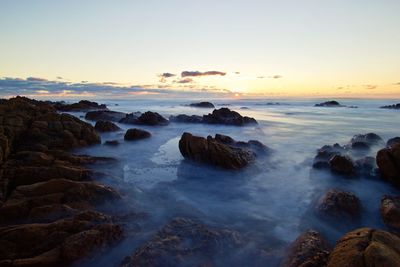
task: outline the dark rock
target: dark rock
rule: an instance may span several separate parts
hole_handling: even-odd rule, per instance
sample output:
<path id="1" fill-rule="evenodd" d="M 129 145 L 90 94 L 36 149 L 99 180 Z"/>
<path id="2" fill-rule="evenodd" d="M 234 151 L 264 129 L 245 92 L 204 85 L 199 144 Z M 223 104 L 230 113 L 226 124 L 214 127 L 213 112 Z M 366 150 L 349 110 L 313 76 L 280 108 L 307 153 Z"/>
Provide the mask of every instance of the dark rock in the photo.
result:
<path id="1" fill-rule="evenodd" d="M 329 256 L 331 249 L 327 241 L 323 238 L 321 234 L 313 230 L 309 230 L 298 237 L 291 245 L 280 266 L 283 267 L 321 267 L 326 266 Z"/>
<path id="2" fill-rule="evenodd" d="M 338 102 L 333 100 L 332 101 L 328 101 L 321 103 L 313 105 L 316 107 L 339 107 L 343 106 Z"/>
<path id="3" fill-rule="evenodd" d="M 248 142 L 240 141 L 236 141 L 232 138 L 229 136 L 220 134 L 216 134 L 215 136 L 215 140 L 226 145 L 228 145 L 232 147 L 241 148 L 245 148 L 250 150 L 254 152 L 255 154 L 260 155 L 264 155 L 271 151 L 270 150 L 267 146 L 256 140 L 249 140 Z"/>
<path id="4" fill-rule="evenodd" d="M 100 132 L 108 132 L 117 131 L 121 129 L 117 126 L 117 125 L 110 121 L 106 121 L 101 120 L 97 121 L 95 125 L 95 129 Z"/>
<path id="5" fill-rule="evenodd" d="M 378 135 L 374 133 L 369 133 L 367 134 L 360 134 L 353 136 L 350 142 L 351 147 L 357 149 L 368 149 L 371 147 L 369 146 L 378 145 L 384 145 L 384 142 L 382 138 Z"/>
<path id="6" fill-rule="evenodd" d="M 181 138 L 179 142 L 179 147 L 181 154 L 185 157 L 201 163 L 206 163 L 228 169 L 239 169 L 244 167 L 254 160 L 255 154 L 251 151 L 239 148 L 229 146 L 219 142 L 215 139 L 210 136 L 206 138 L 194 136 L 189 133 L 184 133 Z"/>
<path id="7" fill-rule="evenodd" d="M 127 114 L 126 113 L 113 111 L 107 110 L 99 110 L 97 111 L 91 111 L 86 113 L 85 118 L 85 119 L 90 120 L 97 121 L 101 120 L 108 121 L 118 122 L 125 118 Z"/>
<path id="8" fill-rule="evenodd" d="M 137 124 L 138 120 L 138 119 L 141 114 L 140 112 L 134 112 L 136 113 L 131 113 L 127 114 L 125 118 L 123 118 L 119 121 L 120 123 L 131 124 Z"/>
<path id="9" fill-rule="evenodd" d="M 208 102 L 199 102 L 197 103 L 192 103 L 188 106 L 194 107 L 207 108 L 215 108 L 215 107 L 212 103 Z"/>
<path id="10" fill-rule="evenodd" d="M 341 155 L 344 151 L 345 153 L 345 148 L 339 145 L 340 144 L 335 144 L 332 146 L 326 145 L 320 148 L 317 152 L 317 154 L 314 159 L 313 168 L 330 168 L 329 161 L 332 157 L 336 155 Z"/>
<path id="11" fill-rule="evenodd" d="M 365 157 L 355 161 L 355 172 L 359 175 L 361 175 L 369 177 L 376 177 L 377 175 L 377 167 L 375 158 L 371 157 Z"/>
<path id="12" fill-rule="evenodd" d="M 169 117 L 169 121 L 173 122 L 186 123 L 202 123 L 203 121 L 203 120 L 202 116 L 192 115 L 191 116 L 183 114 L 180 114 L 176 116 L 171 116 Z"/>
<path id="13" fill-rule="evenodd" d="M 139 116 L 136 123 L 136 124 L 143 125 L 157 126 L 158 125 L 163 126 L 168 125 L 169 121 L 163 117 L 159 114 L 155 112 L 148 111 Z"/>
<path id="14" fill-rule="evenodd" d="M 393 267 L 400 266 L 400 255 L 399 251 L 400 243 L 400 238 L 388 232 L 369 228 L 361 228 L 346 234 L 340 238 L 330 255 L 327 267 L 363 267 L 378 266 Z"/>
<path id="15" fill-rule="evenodd" d="M 347 156 L 335 155 L 329 160 L 329 164 L 332 172 L 343 175 L 350 175 L 354 173 L 354 168 L 355 170 L 354 164 L 350 157 Z"/>
<path id="16" fill-rule="evenodd" d="M 147 132 L 147 131 L 135 128 L 131 129 L 128 129 L 124 137 L 125 140 L 130 141 L 138 140 L 147 138 L 151 137 L 151 133 Z"/>
<path id="17" fill-rule="evenodd" d="M 116 146 L 120 144 L 118 140 L 107 140 L 109 141 L 105 141 L 104 144 L 104 145 L 111 146 Z"/>
<path id="18" fill-rule="evenodd" d="M 398 144 L 378 151 L 376 158 L 377 164 L 382 178 L 392 183 L 397 186 L 400 186 L 400 144 Z"/>
<path id="19" fill-rule="evenodd" d="M 399 144 L 400 144 L 400 137 L 395 137 L 390 139 L 389 139 L 386 144 L 387 147 L 391 147 L 396 145 Z"/>
<path id="20" fill-rule="evenodd" d="M 316 206 L 316 210 L 319 215 L 337 219 L 341 220 L 344 219 L 355 219 L 360 217 L 361 213 L 361 205 L 359 200 L 353 193 L 339 190 L 335 189 L 330 189 L 319 199 Z"/>
<path id="21" fill-rule="evenodd" d="M 398 230 L 400 229 L 400 197 L 392 196 L 384 195 L 386 196 L 383 196 L 381 201 L 380 212 L 383 220 L 386 225 L 390 227 L 394 228 Z"/>
<path id="22" fill-rule="evenodd" d="M 231 110 L 227 108 L 222 108 L 220 109 L 216 109 L 211 113 L 207 115 L 203 115 L 203 122 L 205 123 L 216 124 L 222 124 L 231 125 L 242 126 L 248 124 L 257 124 L 257 121 L 253 118 L 242 116 L 237 112 Z"/>
<path id="23" fill-rule="evenodd" d="M 397 104 L 389 105 L 388 105 L 380 107 L 380 108 L 387 109 L 397 109 L 395 110 L 400 109 L 400 103 Z"/>
<path id="24" fill-rule="evenodd" d="M 82 100 L 77 103 L 69 104 L 67 104 L 60 102 L 55 103 L 54 106 L 57 110 L 66 112 L 77 111 L 99 110 L 103 110 L 107 108 L 105 104 L 100 104 L 86 100 Z"/>
<path id="25" fill-rule="evenodd" d="M 175 218 L 158 232 L 151 240 L 141 247 L 136 250 L 131 256 L 125 258 L 121 264 L 121 267 L 146 266 L 215 266 L 215 259 L 220 259 L 228 258 L 233 255 L 232 250 L 240 246 L 241 242 L 239 234 L 232 231 L 221 229 L 213 229 L 205 226 L 192 220 L 183 218 Z"/>

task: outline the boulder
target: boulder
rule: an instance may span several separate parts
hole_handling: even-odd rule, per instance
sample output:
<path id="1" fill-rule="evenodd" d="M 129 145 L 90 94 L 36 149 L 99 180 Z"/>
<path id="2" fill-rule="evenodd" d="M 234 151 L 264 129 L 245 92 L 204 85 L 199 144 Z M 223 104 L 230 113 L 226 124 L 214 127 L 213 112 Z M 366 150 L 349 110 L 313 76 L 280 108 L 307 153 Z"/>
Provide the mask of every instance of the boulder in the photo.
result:
<path id="1" fill-rule="evenodd" d="M 344 220 L 342 219 L 353 220 L 359 218 L 361 214 L 361 205 L 359 200 L 353 193 L 340 190 L 336 189 L 329 189 L 318 201 L 316 207 L 317 214 L 323 217 L 333 218 L 335 219 Z"/>
<path id="2" fill-rule="evenodd" d="M 351 148 L 356 149 L 368 149 L 372 146 L 377 145 L 384 145 L 384 142 L 382 138 L 378 135 L 374 133 L 369 133 L 365 134 L 360 134 L 353 136 L 351 140 L 350 139 L 350 144 Z"/>
<path id="3" fill-rule="evenodd" d="M 208 102 L 198 102 L 196 103 L 192 103 L 188 106 L 194 107 L 205 108 L 215 108 L 215 107 L 212 103 Z"/>
<path id="4" fill-rule="evenodd" d="M 313 166 L 313 168 L 319 169 L 324 168 L 330 168 L 329 161 L 333 156 L 338 155 L 340 155 L 345 152 L 345 148 L 337 144 L 332 145 L 334 146 L 326 145 L 317 150 L 317 154 L 314 159 Z"/>
<path id="5" fill-rule="evenodd" d="M 109 121 L 118 122 L 125 118 L 127 114 L 122 112 L 113 111 L 107 110 L 99 110 L 97 111 L 91 111 L 86 113 L 85 118 L 85 119 L 90 120 L 96 121 L 100 120 Z"/>
<path id="6" fill-rule="evenodd" d="M 127 114 L 126 113 L 126 117 L 121 119 L 119 122 L 121 123 L 130 124 L 137 124 L 138 119 L 141 115 L 141 112 L 136 112 Z"/>
<path id="7" fill-rule="evenodd" d="M 397 186 L 400 186 L 400 144 L 395 145 L 381 150 L 377 152 L 376 161 L 382 178 L 392 183 Z"/>
<path id="8" fill-rule="evenodd" d="M 388 109 L 397 109 L 395 110 L 400 109 L 400 103 L 396 103 L 398 104 L 386 105 L 379 108 Z"/>
<path id="9" fill-rule="evenodd" d="M 330 255 L 327 267 L 367 267 L 376 266 L 395 267 L 400 266 L 400 238 L 388 232 L 369 228 L 361 228 L 346 234 L 340 238 Z"/>
<path id="10" fill-rule="evenodd" d="M 400 137 L 396 137 L 389 139 L 386 144 L 387 147 L 392 147 L 398 144 L 400 144 Z"/>
<path id="11" fill-rule="evenodd" d="M 313 230 L 308 231 L 303 233 L 292 243 L 281 264 L 280 267 L 319 267 L 326 266 L 330 254 L 331 248 L 327 241 L 323 238 L 321 234 Z"/>
<path id="12" fill-rule="evenodd" d="M 97 102 L 93 102 L 86 100 L 82 100 L 77 103 L 70 104 L 66 104 L 62 102 L 58 102 L 53 104 L 56 109 L 60 111 L 66 112 L 77 111 L 99 110 L 103 110 L 107 108 L 105 104 L 98 104 Z"/>
<path id="13" fill-rule="evenodd" d="M 229 146 L 219 142 L 210 136 L 206 138 L 195 136 L 189 133 L 184 133 L 179 142 L 179 150 L 184 157 L 201 163 L 206 163 L 228 169 L 239 169 L 245 167 L 255 159 L 255 154 L 248 150 Z"/>
<path id="14" fill-rule="evenodd" d="M 170 122 L 188 123 L 201 123 L 203 122 L 203 118 L 202 116 L 192 115 L 191 116 L 183 114 L 180 114 L 176 116 L 170 116 L 169 119 Z"/>
<path id="15" fill-rule="evenodd" d="M 332 172 L 343 175 L 350 175 L 354 173 L 354 168 L 355 170 L 354 164 L 351 158 L 347 156 L 335 155 L 329 160 L 329 164 Z"/>
<path id="16" fill-rule="evenodd" d="M 128 129 L 126 133 L 125 134 L 124 139 L 128 141 L 132 141 L 149 138 L 151 137 L 151 133 L 147 131 L 135 128 L 131 128 L 133 129 Z"/>
<path id="17" fill-rule="evenodd" d="M 332 101 L 328 101 L 321 103 L 313 105 L 316 107 L 342 107 L 342 105 L 338 102 L 333 100 Z"/>
<path id="18" fill-rule="evenodd" d="M 257 124 L 257 121 L 253 118 L 248 117 L 240 115 L 238 112 L 232 111 L 230 109 L 226 108 L 222 108 L 220 109 L 216 109 L 211 113 L 207 115 L 203 115 L 203 121 L 204 123 L 215 124 L 219 124 L 232 125 L 241 126 L 249 124 Z"/>
<path id="19" fill-rule="evenodd" d="M 390 196 L 386 195 L 384 196 L 383 196 L 381 201 L 380 212 L 383 220 L 386 225 L 393 228 L 398 229 L 396 230 L 400 229 L 400 197 L 396 196 Z"/>
<path id="20" fill-rule="evenodd" d="M 148 111 L 144 113 L 137 118 L 136 124 L 141 125 L 159 126 L 163 126 L 168 125 L 169 121 L 163 117 L 159 114 L 155 112 Z"/>
<path id="21" fill-rule="evenodd" d="M 121 129 L 117 126 L 117 125 L 110 121 L 106 121 L 101 120 L 97 121 L 95 125 L 95 129 L 100 132 L 108 132 L 117 131 Z"/>

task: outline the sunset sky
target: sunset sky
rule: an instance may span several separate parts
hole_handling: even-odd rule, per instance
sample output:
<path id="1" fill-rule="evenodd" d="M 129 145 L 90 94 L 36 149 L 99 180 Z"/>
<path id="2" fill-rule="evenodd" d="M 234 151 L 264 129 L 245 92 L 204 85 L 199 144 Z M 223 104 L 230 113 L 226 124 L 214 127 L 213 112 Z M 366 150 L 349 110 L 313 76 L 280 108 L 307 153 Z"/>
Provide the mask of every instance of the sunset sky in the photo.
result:
<path id="1" fill-rule="evenodd" d="M 287 96 L 314 97 L 377 97 L 400 98 L 400 0 L 303 0 L 258 1 L 252 0 L 190 1 L 176 0 L 86 1 L 0 0 L 0 96 L 18 94 L 46 96 L 91 96 L 106 95 L 119 97 L 126 95 L 202 95 L 235 97 L 283 97 Z"/>

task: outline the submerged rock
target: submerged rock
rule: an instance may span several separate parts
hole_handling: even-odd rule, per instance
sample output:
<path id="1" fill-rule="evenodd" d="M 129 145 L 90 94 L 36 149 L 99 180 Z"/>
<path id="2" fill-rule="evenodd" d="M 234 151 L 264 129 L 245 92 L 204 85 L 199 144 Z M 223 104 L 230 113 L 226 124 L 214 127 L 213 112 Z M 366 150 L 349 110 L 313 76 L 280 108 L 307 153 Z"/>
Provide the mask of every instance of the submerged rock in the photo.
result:
<path id="1" fill-rule="evenodd" d="M 319 267 L 326 266 L 329 256 L 331 249 L 327 241 L 323 238 L 321 234 L 316 231 L 310 230 L 306 232 L 301 234 L 291 245 L 280 266 L 281 267 Z"/>
<path id="2" fill-rule="evenodd" d="M 383 220 L 386 225 L 390 227 L 395 228 L 398 230 L 400 229 L 400 197 L 396 196 L 390 196 L 386 195 L 384 196 L 383 196 L 381 201 L 380 212 Z"/>
<path id="3" fill-rule="evenodd" d="M 392 183 L 397 186 L 400 186 L 400 144 L 398 144 L 378 151 L 376 158 L 377 164 L 382 178 Z"/>
<path id="4" fill-rule="evenodd" d="M 107 110 L 101 110 L 97 111 L 91 111 L 86 113 L 85 118 L 85 119 L 90 120 L 97 121 L 101 120 L 108 121 L 118 122 L 120 121 L 127 116 L 127 114 L 122 112 L 113 111 Z"/>
<path id="5" fill-rule="evenodd" d="M 395 110 L 400 109 L 400 103 L 396 103 L 398 104 L 388 105 L 386 105 L 379 108 L 388 109 L 397 109 Z"/>
<path id="6" fill-rule="evenodd" d="M 355 219 L 360 217 L 361 213 L 361 205 L 359 200 L 353 193 L 340 190 L 336 189 L 330 189 L 319 199 L 316 206 L 316 210 L 319 216 L 326 216 L 330 218 L 340 219 Z"/>
<path id="7" fill-rule="evenodd" d="M 108 132 L 117 131 L 121 129 L 117 126 L 117 125 L 110 121 L 98 120 L 95 125 L 95 129 L 100 132 Z"/>
<path id="8" fill-rule="evenodd" d="M 332 101 L 328 101 L 321 103 L 313 105 L 316 107 L 342 107 L 342 105 L 338 102 L 333 100 Z"/>
<path id="9" fill-rule="evenodd" d="M 253 118 L 245 116 L 240 115 L 238 112 L 232 111 L 230 109 L 226 108 L 222 108 L 220 109 L 216 109 L 211 113 L 207 115 L 203 115 L 203 121 L 204 123 L 215 124 L 222 124 L 231 125 L 242 126 L 248 124 L 257 124 L 257 121 Z"/>
<path id="10" fill-rule="evenodd" d="M 369 228 L 361 228 L 346 234 L 340 238 L 330 255 L 327 267 L 365 267 L 376 266 L 395 267 L 400 266 L 400 238 L 388 232 Z"/>
<path id="11" fill-rule="evenodd" d="M 215 107 L 212 103 L 208 102 L 198 102 L 196 103 L 192 103 L 188 106 L 194 107 L 207 108 L 215 108 Z"/>
<path id="12" fill-rule="evenodd" d="M 184 133 L 179 142 L 179 150 L 184 157 L 191 159 L 200 163 L 206 163 L 228 169 L 240 169 L 246 166 L 255 159 L 255 154 L 251 151 L 226 145 L 209 136 L 206 138 L 195 136 L 189 133 Z"/>
<path id="13" fill-rule="evenodd" d="M 133 129 L 128 129 L 126 133 L 125 134 L 124 139 L 128 141 L 133 141 L 137 140 L 144 139 L 151 137 L 151 133 L 144 130 L 139 129 L 135 128 L 131 128 Z"/>

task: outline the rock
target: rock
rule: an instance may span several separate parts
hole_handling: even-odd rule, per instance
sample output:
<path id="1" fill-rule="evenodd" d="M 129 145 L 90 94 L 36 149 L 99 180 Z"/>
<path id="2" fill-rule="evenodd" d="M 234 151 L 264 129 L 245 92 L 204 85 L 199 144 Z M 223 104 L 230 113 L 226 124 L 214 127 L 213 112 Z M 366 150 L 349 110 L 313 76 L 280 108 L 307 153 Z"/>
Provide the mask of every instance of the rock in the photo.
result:
<path id="1" fill-rule="evenodd" d="M 169 117 L 169 121 L 173 122 L 186 123 L 201 123 L 203 122 L 203 118 L 202 116 L 192 115 L 191 116 L 183 114 L 182 114 L 175 116 L 171 116 Z"/>
<path id="2" fill-rule="evenodd" d="M 131 141 L 143 139 L 151 137 L 151 133 L 147 132 L 147 131 L 135 128 L 131 128 L 133 129 L 128 129 L 126 133 L 125 134 L 124 139 L 128 141 Z"/>
<path id="3" fill-rule="evenodd" d="M 323 238 L 321 234 L 313 230 L 309 230 L 298 237 L 291 245 L 280 266 L 283 267 L 321 267 L 326 266 L 331 249 L 327 241 Z"/>
<path id="4" fill-rule="evenodd" d="M 341 220 L 345 219 L 349 220 L 353 220 L 359 218 L 361 214 L 361 205 L 359 200 L 353 193 L 339 190 L 335 189 L 330 189 L 319 199 L 316 206 L 316 210 L 319 215 Z"/>
<path id="5" fill-rule="evenodd" d="M 388 109 L 397 109 L 395 110 L 400 109 L 400 103 L 396 103 L 398 104 L 388 105 L 386 105 L 379 108 Z"/>
<path id="6" fill-rule="evenodd" d="M 345 152 L 345 148 L 339 145 L 339 144 L 335 144 L 332 146 L 326 145 L 320 148 L 317 152 L 317 154 L 314 159 L 313 168 L 319 169 L 324 168 L 330 168 L 329 161 L 333 156 L 338 155 L 340 155 Z"/>
<path id="7" fill-rule="evenodd" d="M 108 132 L 117 131 L 121 129 L 117 126 L 117 125 L 110 121 L 106 121 L 101 120 L 97 121 L 95 125 L 95 129 L 100 132 Z"/>
<path id="8" fill-rule="evenodd" d="M 195 136 L 189 133 L 184 133 L 179 142 L 179 148 L 181 153 L 184 157 L 200 163 L 206 163 L 228 169 L 239 169 L 245 167 L 255 159 L 255 154 L 248 150 L 232 147 L 219 142 L 210 136 L 206 138 Z"/>
<path id="9" fill-rule="evenodd" d="M 374 157 L 365 157 L 355 161 L 355 172 L 359 175 L 365 176 L 368 177 L 376 177 L 377 175 L 377 168 L 376 161 Z"/>
<path id="10" fill-rule="evenodd" d="M 329 164 L 332 172 L 343 175 L 350 175 L 354 173 L 354 164 L 350 157 L 347 156 L 335 155 L 329 160 Z"/>
<path id="11" fill-rule="evenodd" d="M 393 267 L 400 266 L 400 238 L 388 232 L 369 228 L 361 228 L 346 234 L 340 238 L 330 255 L 327 267 L 363 267 L 378 266 Z"/>
<path id="12" fill-rule="evenodd" d="M 104 145 L 111 146 L 118 146 L 120 144 L 118 140 L 107 140 L 109 141 L 105 141 L 104 144 Z"/>
<path id="13" fill-rule="evenodd" d="M 328 101 L 321 103 L 313 105 L 316 107 L 342 107 L 342 105 L 338 102 L 333 100 L 332 101 Z"/>
<path id="14" fill-rule="evenodd" d="M 233 256 L 232 250 L 240 246 L 241 242 L 239 234 L 232 231 L 221 229 L 212 229 L 192 220 L 183 218 L 175 218 L 166 225 L 148 242 L 123 260 L 120 267 L 147 266 L 215 266 L 215 260 L 228 259 Z"/>
<path id="15" fill-rule="evenodd" d="M 90 120 L 97 121 L 101 120 L 108 121 L 118 122 L 125 118 L 127 115 L 126 113 L 113 111 L 107 110 L 99 110 L 97 111 L 91 111 L 86 113 L 85 118 L 85 119 Z"/>
<path id="16" fill-rule="evenodd" d="M 383 196 L 381 201 L 380 212 L 383 220 L 386 225 L 393 228 L 398 229 L 400 229 L 400 197 L 392 196 L 384 195 L 386 196 Z"/>
<path id="17" fill-rule="evenodd" d="M 376 134 L 374 133 L 369 133 L 367 134 L 360 134 L 353 136 L 353 137 L 350 141 L 350 146 L 354 149 L 369 149 L 371 146 L 376 145 L 384 145 L 384 142 L 382 138 Z"/>
<path id="18" fill-rule="evenodd" d="M 400 144 L 398 144 L 378 151 L 376 158 L 377 164 L 382 178 L 392 183 L 397 186 L 400 186 Z"/>
<path id="19" fill-rule="evenodd" d="M 66 104 L 61 102 L 55 103 L 54 106 L 57 110 L 66 112 L 77 111 L 97 110 L 103 110 L 107 108 L 105 104 L 100 104 L 86 100 L 82 100 L 77 103 L 70 104 Z"/>
<path id="20" fill-rule="evenodd" d="M 212 103 L 208 102 L 199 102 L 197 103 L 192 103 L 188 106 L 194 107 L 207 108 L 215 108 L 215 107 Z"/>
<path id="21" fill-rule="evenodd" d="M 207 115 L 203 115 L 203 121 L 204 123 L 215 124 L 221 124 L 232 125 L 241 126 L 249 124 L 257 124 L 257 121 L 253 118 L 242 116 L 237 112 L 231 110 L 227 108 L 222 108 L 220 109 L 216 109 L 211 113 Z"/>
<path id="22" fill-rule="evenodd" d="M 392 147 L 398 144 L 400 144 L 400 137 L 396 137 L 389 139 L 386 144 L 387 147 Z"/>
<path id="23" fill-rule="evenodd" d="M 169 122 L 168 120 L 163 117 L 159 114 L 155 112 L 148 111 L 139 116 L 136 123 L 136 124 L 143 125 L 147 125 L 154 126 L 158 125 L 163 126 L 167 125 Z"/>
<path id="24" fill-rule="evenodd" d="M 218 134 L 215 135 L 215 140 L 223 144 L 238 148 L 245 148 L 250 150 L 256 154 L 259 155 L 264 155 L 270 152 L 270 149 L 266 146 L 260 142 L 256 140 L 249 140 L 248 142 L 240 141 L 236 141 L 232 138 L 226 135 Z"/>
<path id="25" fill-rule="evenodd" d="M 123 118 L 119 121 L 120 123 L 131 124 L 137 124 L 138 119 L 141 115 L 141 112 L 134 112 L 136 113 L 131 113 L 127 114 L 125 118 Z"/>

